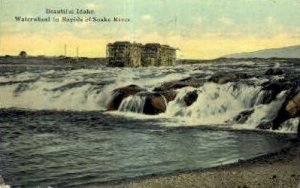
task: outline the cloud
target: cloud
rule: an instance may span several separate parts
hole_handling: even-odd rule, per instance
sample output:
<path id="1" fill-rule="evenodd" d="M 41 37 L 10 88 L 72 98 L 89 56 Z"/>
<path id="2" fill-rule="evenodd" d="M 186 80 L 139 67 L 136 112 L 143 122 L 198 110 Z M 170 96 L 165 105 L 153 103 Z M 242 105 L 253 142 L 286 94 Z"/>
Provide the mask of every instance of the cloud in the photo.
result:
<path id="1" fill-rule="evenodd" d="M 142 21 L 148 22 L 152 22 L 153 21 L 153 17 L 149 14 L 146 14 L 141 17 Z"/>

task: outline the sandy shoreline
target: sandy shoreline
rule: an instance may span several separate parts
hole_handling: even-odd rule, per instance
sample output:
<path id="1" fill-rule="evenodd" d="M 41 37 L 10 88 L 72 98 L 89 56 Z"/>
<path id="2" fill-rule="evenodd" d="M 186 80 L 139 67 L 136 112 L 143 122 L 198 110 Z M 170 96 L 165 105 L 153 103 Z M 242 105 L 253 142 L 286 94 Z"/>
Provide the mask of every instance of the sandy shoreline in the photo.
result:
<path id="1" fill-rule="evenodd" d="M 241 161 L 237 163 L 213 168 L 206 170 L 181 173 L 163 176 L 150 176 L 117 182 L 110 184 L 94 186 L 98 187 L 131 188 L 153 187 L 155 188 L 176 187 L 217 187 L 227 188 L 238 187 L 242 188 L 251 187 L 260 187 L 269 188 L 277 187 L 290 188 L 298 188 L 300 180 L 300 147 L 299 142 L 295 142 L 292 146 L 277 153 L 270 154 L 247 161 Z"/>

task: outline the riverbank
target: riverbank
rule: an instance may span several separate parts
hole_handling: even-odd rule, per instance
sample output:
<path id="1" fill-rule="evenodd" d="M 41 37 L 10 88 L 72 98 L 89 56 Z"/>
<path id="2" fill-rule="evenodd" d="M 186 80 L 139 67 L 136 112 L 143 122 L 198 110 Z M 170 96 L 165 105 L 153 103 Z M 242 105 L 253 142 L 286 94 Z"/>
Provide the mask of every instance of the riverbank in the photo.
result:
<path id="1" fill-rule="evenodd" d="M 237 163 L 214 168 L 203 171 L 190 172 L 166 176 L 157 176 L 135 179 L 117 183 L 113 185 L 107 185 L 107 187 L 122 188 L 140 188 L 153 187 L 157 188 L 162 187 L 216 187 L 228 188 L 237 187 L 245 188 L 260 187 L 283 187 L 298 188 L 300 173 L 300 147 L 298 142 L 297 144 L 280 152 L 260 157 L 247 161 L 241 161 Z"/>

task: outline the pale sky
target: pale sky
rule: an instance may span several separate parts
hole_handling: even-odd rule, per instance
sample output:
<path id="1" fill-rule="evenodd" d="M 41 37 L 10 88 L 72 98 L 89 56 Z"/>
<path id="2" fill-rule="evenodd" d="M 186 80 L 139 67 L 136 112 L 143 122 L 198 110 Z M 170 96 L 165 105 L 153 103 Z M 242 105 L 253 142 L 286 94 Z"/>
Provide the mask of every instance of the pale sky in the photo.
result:
<path id="1" fill-rule="evenodd" d="M 0 0 L 0 55 L 10 54 L 17 55 L 21 50 L 25 50 L 30 55 L 64 55 L 64 44 L 67 44 L 67 55 L 76 56 L 76 47 L 79 47 L 79 56 L 96 57 L 105 57 L 106 43 L 118 40 L 134 41 L 143 43 L 156 42 L 167 44 L 180 49 L 177 53 L 178 58 L 193 58 L 203 59 L 216 58 L 227 54 L 252 51 L 268 48 L 280 47 L 300 44 L 300 0 L 108 0 Z M 49 17 L 45 13 L 46 8 L 53 9 L 94 9 L 95 15 L 83 15 L 83 17 L 105 17 L 110 18 L 116 16 L 130 18 L 130 22 L 124 23 L 30 23 L 19 23 L 15 22 L 15 16 L 32 17 Z M 59 17 L 66 16 L 75 17 L 79 15 L 49 15 Z"/>

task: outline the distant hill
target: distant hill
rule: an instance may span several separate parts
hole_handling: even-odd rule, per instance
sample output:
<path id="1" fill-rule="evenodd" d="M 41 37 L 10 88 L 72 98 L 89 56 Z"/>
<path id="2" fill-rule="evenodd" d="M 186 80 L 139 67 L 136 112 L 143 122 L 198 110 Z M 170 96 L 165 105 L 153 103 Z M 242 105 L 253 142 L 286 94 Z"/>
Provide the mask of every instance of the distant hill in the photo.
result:
<path id="1" fill-rule="evenodd" d="M 261 50 L 252 52 L 242 53 L 233 54 L 224 56 L 226 58 L 300 58 L 300 45 L 296 45 L 298 46 L 292 46 L 280 48 L 276 48 Z"/>

